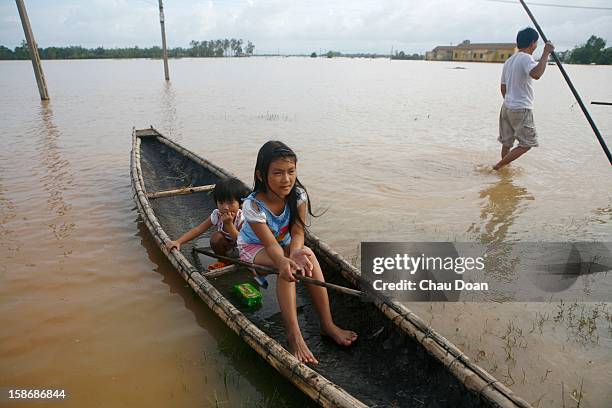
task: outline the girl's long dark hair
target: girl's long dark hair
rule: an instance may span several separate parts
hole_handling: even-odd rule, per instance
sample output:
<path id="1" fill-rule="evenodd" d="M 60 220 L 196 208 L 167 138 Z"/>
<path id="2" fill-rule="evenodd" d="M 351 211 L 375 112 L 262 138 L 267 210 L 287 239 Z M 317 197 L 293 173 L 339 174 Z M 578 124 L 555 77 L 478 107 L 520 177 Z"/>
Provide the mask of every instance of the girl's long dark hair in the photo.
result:
<path id="1" fill-rule="evenodd" d="M 287 159 L 292 160 L 297 166 L 297 157 L 293 150 L 281 141 L 268 141 L 262 146 L 258 152 L 254 175 L 254 187 L 252 191 L 265 193 L 270 189 L 267 182 L 269 169 L 272 162 L 278 159 Z M 306 189 L 296 176 L 295 182 L 287 198 L 290 211 L 290 230 L 297 221 L 305 230 L 307 226 L 306 220 L 302 220 L 298 212 L 297 205 L 298 197 L 297 188 L 303 189 L 307 197 L 307 210 L 309 215 L 317 217 L 312 212 L 311 204 Z"/>

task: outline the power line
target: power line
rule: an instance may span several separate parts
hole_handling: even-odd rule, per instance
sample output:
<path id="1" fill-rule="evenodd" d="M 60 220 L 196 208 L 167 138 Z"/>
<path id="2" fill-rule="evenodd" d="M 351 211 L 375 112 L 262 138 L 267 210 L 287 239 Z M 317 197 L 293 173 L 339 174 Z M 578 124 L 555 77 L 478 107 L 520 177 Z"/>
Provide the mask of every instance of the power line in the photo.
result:
<path id="1" fill-rule="evenodd" d="M 149 4 L 157 8 L 158 6 L 158 4 L 156 4 L 150 1 L 144 0 L 137 0 L 148 4 Z"/>
<path id="2" fill-rule="evenodd" d="M 563 5 L 558 4 L 540 3 L 536 3 L 530 2 L 529 5 L 540 6 L 556 7 L 561 8 L 584 9 L 599 10 L 612 10 L 612 8 L 610 7 L 583 6 Z M 516 4 L 516 1 L 506 0 L 486 0 L 492 2 L 505 3 Z"/>

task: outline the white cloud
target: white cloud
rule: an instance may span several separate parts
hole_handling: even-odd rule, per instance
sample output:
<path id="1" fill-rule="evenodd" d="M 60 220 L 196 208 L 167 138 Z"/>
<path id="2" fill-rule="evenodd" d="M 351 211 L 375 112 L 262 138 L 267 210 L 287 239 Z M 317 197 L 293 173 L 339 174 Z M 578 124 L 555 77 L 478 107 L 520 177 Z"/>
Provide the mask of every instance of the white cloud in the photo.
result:
<path id="1" fill-rule="evenodd" d="M 415 1 L 395 0 L 206 0 L 200 1 L 166 0 L 165 4 L 166 28 L 169 46 L 188 46 L 189 41 L 231 37 L 252 40 L 259 50 L 279 50 L 290 53 L 307 52 L 321 48 L 344 51 L 387 52 L 391 46 L 410 52 L 423 52 L 437 45 L 456 43 L 468 38 L 473 42 L 513 42 L 517 30 L 532 24 L 519 4 L 507 4 L 481 0 L 452 1 L 448 0 Z M 57 0 L 52 2 L 41 0 L 28 0 L 26 5 L 38 43 L 42 46 L 79 44 L 87 47 L 104 46 L 152 46 L 160 42 L 157 0 Z M 612 11 L 557 8 L 532 6 L 532 10 L 546 33 L 555 43 L 560 50 L 582 43 L 592 34 L 608 39 L 612 38 Z M 20 44 L 23 34 L 14 2 L 1 2 L 0 11 L 0 43 L 11 47 Z M 599 6 L 611 6 L 607 0 L 592 0 L 588 5 Z M 555 0 L 555 3 L 576 4 L 575 0 Z"/>

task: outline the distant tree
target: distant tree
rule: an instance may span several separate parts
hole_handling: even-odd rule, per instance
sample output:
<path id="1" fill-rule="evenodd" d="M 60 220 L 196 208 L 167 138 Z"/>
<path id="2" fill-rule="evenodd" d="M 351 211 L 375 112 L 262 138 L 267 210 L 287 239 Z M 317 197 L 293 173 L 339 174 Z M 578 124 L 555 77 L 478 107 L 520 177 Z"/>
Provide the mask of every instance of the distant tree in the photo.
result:
<path id="1" fill-rule="evenodd" d="M 42 59 L 75 59 L 128 58 L 161 58 L 162 54 L 162 50 L 159 46 L 155 46 L 148 48 L 142 48 L 138 46 L 123 48 L 106 49 L 102 47 L 98 47 L 94 49 L 89 49 L 78 46 L 70 46 L 66 47 L 55 47 L 39 48 L 39 54 Z M 179 47 L 168 50 L 168 55 L 175 58 L 186 57 L 222 57 L 226 51 L 224 47 L 226 40 L 220 40 L 196 41 L 189 41 L 190 48 L 186 49 Z M 24 60 L 30 58 L 29 49 L 26 42 L 22 41 L 21 45 L 17 47 L 12 51 L 7 47 L 0 45 L 0 60 L 17 59 Z M 243 39 L 234 39 L 232 51 L 234 55 L 242 55 Z M 249 41 L 248 50 L 252 54 L 253 50 L 255 46 Z M 230 45 L 232 40 L 227 40 Z"/>
<path id="2" fill-rule="evenodd" d="M 145 53 L 148 58 L 162 58 L 163 56 L 163 52 L 160 46 L 154 46 L 148 49 L 144 49 Z"/>
<path id="3" fill-rule="evenodd" d="M 391 57 L 391 59 L 404 60 L 419 60 L 424 59 L 424 56 L 416 53 L 414 53 L 411 55 L 407 54 L 403 51 L 397 51 L 394 53 L 396 54 Z"/>
<path id="4" fill-rule="evenodd" d="M 567 51 L 555 51 L 555 52 L 557 56 L 560 60 L 562 62 L 569 62 L 569 56 L 571 52 L 570 50 L 565 50 Z"/>
<path id="5" fill-rule="evenodd" d="M 94 50 L 93 49 L 93 53 L 97 58 L 101 58 L 104 57 L 105 53 L 105 51 L 103 47 L 99 47 Z"/>
<path id="6" fill-rule="evenodd" d="M 243 53 L 242 44 L 243 46 L 243 41 L 242 39 L 238 39 L 237 41 L 236 39 L 235 55 L 240 55 Z"/>
<path id="7" fill-rule="evenodd" d="M 255 46 L 254 45 L 251 41 L 248 41 L 246 49 L 246 54 L 251 55 L 253 54 Z"/>
<path id="8" fill-rule="evenodd" d="M 13 51 L 8 48 L 4 46 L 0 46 L 0 60 L 9 60 L 14 59 L 14 55 Z"/>
<path id="9" fill-rule="evenodd" d="M 327 58 L 340 57 L 343 55 L 341 52 L 335 51 L 329 51 L 325 54 Z"/>
<path id="10" fill-rule="evenodd" d="M 600 57 L 600 59 L 598 63 L 604 65 L 611 65 L 612 63 L 612 47 L 607 47 L 602 53 Z"/>
<path id="11" fill-rule="evenodd" d="M 567 62 L 579 64 L 589 64 L 591 63 L 604 64 L 610 59 L 606 55 L 610 56 L 609 48 L 605 50 L 606 41 L 599 37 L 592 35 L 584 45 L 575 47 L 569 54 Z M 606 63 L 610 64 L 610 61 Z"/>
<path id="12" fill-rule="evenodd" d="M 15 59 L 30 59 L 30 55 L 28 46 L 26 41 L 22 40 L 21 46 L 17 47 L 15 47 L 14 52 Z"/>
<path id="13" fill-rule="evenodd" d="M 197 56 L 202 57 L 210 57 L 214 56 L 213 50 L 212 49 L 213 45 L 213 41 L 202 41 L 200 44 L 199 55 Z"/>
<path id="14" fill-rule="evenodd" d="M 215 40 L 215 45 L 214 56 L 219 57 L 223 57 L 225 54 L 225 41 L 221 39 L 217 40 Z"/>
<path id="15" fill-rule="evenodd" d="M 47 48 L 42 50 L 39 54 L 41 59 L 57 59 L 58 52 L 58 48 L 54 47 L 49 47 Z"/>
<path id="16" fill-rule="evenodd" d="M 193 40 L 189 42 L 190 48 L 189 54 L 191 57 L 195 57 L 199 56 L 197 54 L 199 43 L 198 41 Z"/>
<path id="17" fill-rule="evenodd" d="M 316 52 L 312 52 L 310 56 L 312 58 L 317 58 L 317 54 Z"/>
<path id="18" fill-rule="evenodd" d="M 213 56 L 224 56 L 225 54 L 224 46 L 224 42 L 221 38 L 220 40 L 215 40 L 215 45 L 213 51 Z"/>

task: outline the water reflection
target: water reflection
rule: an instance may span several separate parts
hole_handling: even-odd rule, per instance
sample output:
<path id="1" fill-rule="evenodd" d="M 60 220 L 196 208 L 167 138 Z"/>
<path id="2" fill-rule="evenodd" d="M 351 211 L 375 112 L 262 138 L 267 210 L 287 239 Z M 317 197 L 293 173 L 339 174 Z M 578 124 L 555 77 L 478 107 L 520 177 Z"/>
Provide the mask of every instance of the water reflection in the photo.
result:
<path id="1" fill-rule="evenodd" d="M 4 181 L 1 175 L 5 173 L 5 169 L 0 167 L 0 249 L 0 259 L 4 259 L 0 266 L 0 280 L 8 269 L 7 262 L 8 264 L 8 259 L 13 257 L 15 252 L 19 250 L 21 244 L 16 238 L 15 231 L 9 228 L 7 224 L 17 216 L 14 203 L 6 196 L 7 189 L 4 184 Z M 6 162 L 4 159 L 2 162 Z"/>
<path id="2" fill-rule="evenodd" d="M 43 173 L 39 176 L 44 189 L 48 194 L 47 203 L 48 209 L 52 212 L 54 217 L 53 222 L 49 225 L 56 240 L 60 241 L 60 248 L 64 248 L 64 240 L 69 237 L 75 228 L 75 224 L 69 221 L 68 216 L 72 206 L 64 198 L 64 192 L 68 190 L 73 183 L 73 178 L 70 167 L 70 163 L 62 157 L 58 142 L 60 132 L 53 120 L 53 113 L 49 101 L 42 101 L 39 113 L 41 119 L 39 132 L 40 138 L 37 143 L 37 150 L 41 157 L 41 162 L 43 166 Z M 65 255 L 71 251 L 64 251 Z"/>
<path id="3" fill-rule="evenodd" d="M 481 227 L 479 241 L 485 244 L 506 242 L 508 239 L 508 232 L 521 212 L 523 211 L 522 205 L 525 201 L 534 200 L 534 197 L 524 187 L 516 185 L 510 172 L 501 172 L 499 181 L 480 191 L 479 195 L 481 199 L 485 199 L 482 204 L 480 218 L 483 223 Z"/>
<path id="4" fill-rule="evenodd" d="M 519 216 L 524 211 L 525 201 L 535 200 L 525 187 L 517 185 L 513 179 L 513 173 L 507 170 L 499 173 L 500 180 L 482 189 L 479 195 L 482 200 L 480 215 L 481 224 L 479 230 L 473 225 L 470 229 L 478 234 L 477 241 L 481 242 L 486 248 L 487 257 L 485 263 L 485 270 L 493 275 L 506 281 L 512 278 L 519 260 L 512 252 L 513 248 L 513 240 L 509 231 Z"/>
<path id="5" fill-rule="evenodd" d="M 166 135 L 167 136 L 176 141 L 181 141 L 180 133 L 177 127 L 177 122 L 176 93 L 171 82 L 167 81 L 163 85 L 161 96 L 161 114 L 163 121 L 161 125 L 165 131 Z"/>

